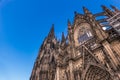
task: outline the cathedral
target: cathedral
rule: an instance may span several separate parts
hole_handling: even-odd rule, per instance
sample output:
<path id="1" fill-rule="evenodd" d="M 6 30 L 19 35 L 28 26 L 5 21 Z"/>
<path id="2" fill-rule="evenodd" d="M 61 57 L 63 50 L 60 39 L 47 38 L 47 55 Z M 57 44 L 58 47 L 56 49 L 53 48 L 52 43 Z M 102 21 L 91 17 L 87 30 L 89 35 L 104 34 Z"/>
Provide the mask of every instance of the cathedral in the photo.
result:
<path id="1" fill-rule="evenodd" d="M 61 41 L 57 39 L 54 33 L 54 25 L 52 25 L 52 27 L 48 35 L 44 40 L 42 45 L 41 46 L 37 57 L 29 80 L 120 80 L 120 10 L 116 8 L 117 7 L 111 5 L 111 9 L 107 8 L 106 6 L 102 5 L 102 11 L 95 14 L 92 14 L 87 8 L 83 7 L 84 14 L 82 14 L 75 12 L 75 14 L 74 19 L 72 23 L 68 20 L 68 30 L 67 37 L 66 35 L 65 37 L 63 32 L 62 35 Z"/>

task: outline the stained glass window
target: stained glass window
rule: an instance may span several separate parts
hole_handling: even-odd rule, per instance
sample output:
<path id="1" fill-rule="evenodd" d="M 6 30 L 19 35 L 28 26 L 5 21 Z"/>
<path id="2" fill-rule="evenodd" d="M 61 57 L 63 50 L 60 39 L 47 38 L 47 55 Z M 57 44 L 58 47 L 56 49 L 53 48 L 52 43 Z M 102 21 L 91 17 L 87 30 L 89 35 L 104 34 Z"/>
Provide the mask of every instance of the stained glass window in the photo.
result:
<path id="1" fill-rule="evenodd" d="M 91 32 L 89 31 L 83 34 L 83 35 L 78 38 L 79 43 L 82 43 L 92 38 L 93 36 Z"/>

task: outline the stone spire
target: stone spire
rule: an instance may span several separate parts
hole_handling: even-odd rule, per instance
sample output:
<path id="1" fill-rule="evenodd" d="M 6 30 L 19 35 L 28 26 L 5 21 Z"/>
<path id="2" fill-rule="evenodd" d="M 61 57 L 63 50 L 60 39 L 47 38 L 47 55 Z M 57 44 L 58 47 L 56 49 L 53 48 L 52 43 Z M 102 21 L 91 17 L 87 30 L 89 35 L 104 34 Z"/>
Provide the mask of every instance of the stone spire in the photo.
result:
<path id="1" fill-rule="evenodd" d="M 84 13 L 87 14 L 91 14 L 91 12 L 85 7 L 83 7 Z"/>
<path id="2" fill-rule="evenodd" d="M 115 6 L 111 5 L 110 5 L 112 9 L 114 9 L 115 12 L 119 12 L 119 11 Z"/>
<path id="3" fill-rule="evenodd" d="M 108 8 L 106 6 L 102 5 L 103 10 L 105 11 L 106 15 L 110 17 L 114 15 L 112 11 Z"/>
<path id="4" fill-rule="evenodd" d="M 52 24 L 52 26 L 48 35 L 45 40 L 44 44 L 48 43 L 52 43 L 54 39 L 55 40 L 56 40 L 54 30 L 54 24 Z"/>
<path id="5" fill-rule="evenodd" d="M 54 25 L 53 23 L 50 31 L 48 35 L 48 37 L 53 38 L 51 39 L 55 38 L 54 29 Z"/>
<path id="6" fill-rule="evenodd" d="M 67 40 L 66 39 L 63 32 L 62 33 L 62 39 L 61 43 L 63 43 Z"/>
<path id="7" fill-rule="evenodd" d="M 68 20 L 68 29 L 71 29 L 71 23 L 69 19 Z"/>

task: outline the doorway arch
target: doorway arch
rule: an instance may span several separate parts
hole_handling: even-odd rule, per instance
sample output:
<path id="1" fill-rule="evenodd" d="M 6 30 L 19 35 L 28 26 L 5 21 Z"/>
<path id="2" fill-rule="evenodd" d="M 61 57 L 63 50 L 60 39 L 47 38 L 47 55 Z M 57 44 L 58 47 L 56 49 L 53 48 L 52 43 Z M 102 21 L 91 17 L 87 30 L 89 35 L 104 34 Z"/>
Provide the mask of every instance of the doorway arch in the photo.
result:
<path id="1" fill-rule="evenodd" d="M 82 80 L 113 80 L 111 75 L 108 71 L 103 68 L 100 67 L 96 65 L 90 65 L 86 70 L 84 75 L 84 79 Z"/>

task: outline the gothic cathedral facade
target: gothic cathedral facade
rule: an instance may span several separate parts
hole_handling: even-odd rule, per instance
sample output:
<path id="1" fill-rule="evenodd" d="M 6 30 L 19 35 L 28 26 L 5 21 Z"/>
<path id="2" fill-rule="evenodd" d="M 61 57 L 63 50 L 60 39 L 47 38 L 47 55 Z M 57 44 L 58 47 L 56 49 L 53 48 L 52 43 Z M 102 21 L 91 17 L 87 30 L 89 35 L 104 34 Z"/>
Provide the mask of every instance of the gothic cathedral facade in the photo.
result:
<path id="1" fill-rule="evenodd" d="M 72 24 L 68 19 L 68 33 L 66 38 L 62 32 L 62 37 L 61 41 L 58 41 L 54 33 L 54 27 L 53 25 L 48 35 L 41 46 L 39 53 L 35 62 L 34 65 L 31 75 L 30 80 L 120 80 L 120 10 L 118 10 L 115 6 L 111 6 L 112 10 L 108 9 L 106 6 L 102 6 L 103 10 L 104 11 L 94 14 L 92 14 L 87 8 L 83 7 L 84 13 L 85 14 L 82 14 L 75 12 L 74 21 Z M 101 19 L 97 18 L 99 17 L 103 18 Z"/>

